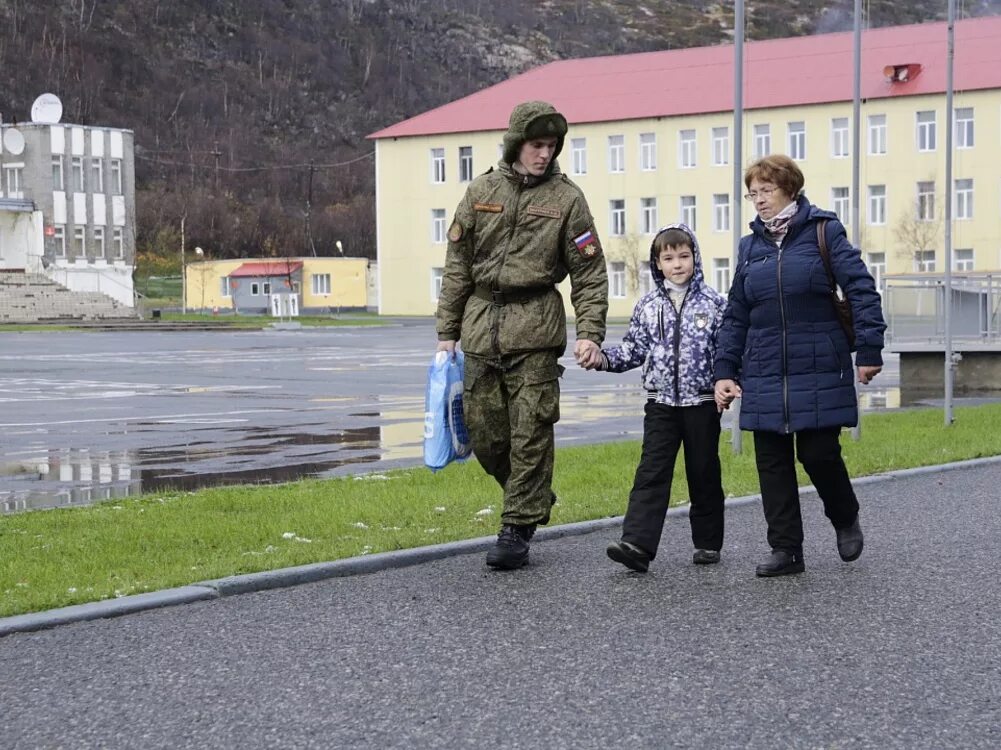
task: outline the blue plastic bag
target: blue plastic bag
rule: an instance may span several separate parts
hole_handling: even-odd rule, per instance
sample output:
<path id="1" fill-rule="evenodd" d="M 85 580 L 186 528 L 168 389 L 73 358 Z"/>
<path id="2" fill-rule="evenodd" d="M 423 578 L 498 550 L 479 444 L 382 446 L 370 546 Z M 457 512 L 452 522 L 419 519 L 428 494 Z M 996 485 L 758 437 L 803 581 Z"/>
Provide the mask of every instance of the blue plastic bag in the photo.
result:
<path id="1" fill-rule="evenodd" d="M 446 352 L 437 352 L 429 365 L 425 403 L 424 438 L 424 463 L 434 471 L 444 468 L 450 461 L 467 459 L 471 452 L 471 445 L 463 416 L 463 382 L 464 358 L 461 351 L 456 351 L 454 359 Z"/>

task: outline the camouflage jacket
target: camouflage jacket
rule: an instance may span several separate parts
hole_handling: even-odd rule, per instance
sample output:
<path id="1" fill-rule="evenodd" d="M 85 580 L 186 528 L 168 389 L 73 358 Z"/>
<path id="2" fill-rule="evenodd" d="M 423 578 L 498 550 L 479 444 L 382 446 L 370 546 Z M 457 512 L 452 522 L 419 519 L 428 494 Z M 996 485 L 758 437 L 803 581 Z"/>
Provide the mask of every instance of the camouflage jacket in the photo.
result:
<path id="1" fill-rule="evenodd" d="M 460 340 L 465 352 L 491 358 L 518 352 L 566 348 L 566 317 L 562 297 L 554 286 L 570 275 L 572 305 L 575 312 L 577 337 L 603 343 L 607 310 L 607 278 L 604 259 L 590 212 L 582 191 L 561 173 L 554 159 L 550 172 L 541 178 L 517 173 L 506 162 L 473 180 L 459 204 L 448 233 L 449 242 L 437 313 L 438 340 Z M 517 301 L 498 306 L 474 294 L 477 287 L 524 296 Z"/>

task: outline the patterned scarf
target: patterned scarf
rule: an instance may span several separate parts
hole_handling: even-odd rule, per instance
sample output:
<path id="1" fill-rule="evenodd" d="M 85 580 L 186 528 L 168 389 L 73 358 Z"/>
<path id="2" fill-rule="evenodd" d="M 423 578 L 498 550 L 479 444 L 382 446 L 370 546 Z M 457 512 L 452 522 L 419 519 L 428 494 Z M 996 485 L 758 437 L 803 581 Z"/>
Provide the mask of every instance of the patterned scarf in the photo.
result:
<path id="1" fill-rule="evenodd" d="M 791 222 L 798 210 L 798 204 L 793 201 L 772 218 L 767 220 L 761 219 L 766 229 L 780 245 L 787 232 Z"/>

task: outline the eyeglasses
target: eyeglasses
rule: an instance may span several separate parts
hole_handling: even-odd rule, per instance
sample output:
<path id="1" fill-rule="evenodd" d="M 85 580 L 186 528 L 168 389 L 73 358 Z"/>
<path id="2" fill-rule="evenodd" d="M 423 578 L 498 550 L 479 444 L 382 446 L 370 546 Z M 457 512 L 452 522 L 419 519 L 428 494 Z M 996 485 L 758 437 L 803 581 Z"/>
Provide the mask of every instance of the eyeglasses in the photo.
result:
<path id="1" fill-rule="evenodd" d="M 746 200 L 755 201 L 759 197 L 767 198 L 773 194 L 779 188 L 762 188 L 757 192 L 752 192 L 748 193 L 743 196 Z"/>

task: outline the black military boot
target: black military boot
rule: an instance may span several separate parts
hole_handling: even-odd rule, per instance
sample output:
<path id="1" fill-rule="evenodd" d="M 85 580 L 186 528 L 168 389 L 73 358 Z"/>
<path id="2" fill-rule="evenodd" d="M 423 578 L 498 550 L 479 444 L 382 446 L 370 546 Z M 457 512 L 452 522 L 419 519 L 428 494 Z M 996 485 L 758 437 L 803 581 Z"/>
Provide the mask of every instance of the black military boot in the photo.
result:
<path id="1" fill-rule="evenodd" d="M 760 577 L 770 577 L 801 573 L 805 570 L 802 552 L 780 549 L 773 549 L 769 557 L 756 567 L 756 575 Z"/>
<path id="2" fill-rule="evenodd" d="M 529 553 L 529 542 L 535 530 L 534 525 L 528 526 L 509 524 L 504 524 L 498 536 L 497 542 L 489 551 L 486 558 L 487 565 L 495 569 L 510 570 L 519 568 L 527 564 Z"/>

